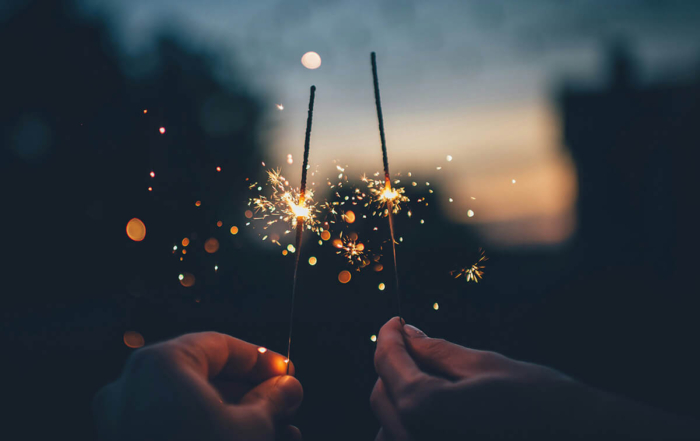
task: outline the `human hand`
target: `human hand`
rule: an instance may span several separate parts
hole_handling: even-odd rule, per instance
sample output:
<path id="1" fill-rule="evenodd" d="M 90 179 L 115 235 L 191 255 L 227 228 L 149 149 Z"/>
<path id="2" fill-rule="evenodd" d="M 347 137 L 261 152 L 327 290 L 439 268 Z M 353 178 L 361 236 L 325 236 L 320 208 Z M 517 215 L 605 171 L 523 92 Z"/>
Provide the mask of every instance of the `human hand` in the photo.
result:
<path id="1" fill-rule="evenodd" d="M 93 407 L 100 439 L 105 440 L 248 440 L 265 441 L 302 439 L 299 429 L 286 423 L 302 402 L 303 390 L 297 378 L 284 375 L 287 367 L 284 356 L 271 351 L 259 352 L 257 346 L 229 336 L 213 332 L 203 332 L 184 336 L 137 350 L 129 359 L 120 378 L 100 390 L 94 398 Z M 294 368 L 290 365 L 290 374 L 294 374 Z"/>
<path id="2" fill-rule="evenodd" d="M 379 376 L 371 396 L 371 405 L 382 426 L 376 440 L 386 441 L 464 439 L 647 439 L 690 438 L 698 433 L 696 424 L 586 386 L 556 371 L 543 366 L 513 360 L 496 353 L 470 349 L 439 339 L 432 339 L 410 325 L 403 326 L 398 318 L 393 318 L 380 329 L 375 356 L 375 367 Z"/>

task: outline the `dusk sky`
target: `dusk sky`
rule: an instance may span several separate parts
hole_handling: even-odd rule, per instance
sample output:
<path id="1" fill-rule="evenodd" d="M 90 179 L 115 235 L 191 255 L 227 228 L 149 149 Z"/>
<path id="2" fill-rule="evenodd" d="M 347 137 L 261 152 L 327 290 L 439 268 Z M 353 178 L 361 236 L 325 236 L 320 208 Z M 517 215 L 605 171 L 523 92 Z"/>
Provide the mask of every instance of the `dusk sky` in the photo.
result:
<path id="1" fill-rule="evenodd" d="M 606 83 L 606 43 L 623 37 L 638 60 L 640 82 L 682 81 L 700 73 L 700 2 L 676 0 L 665 1 L 601 0 L 558 1 L 548 0 L 474 1 L 436 0 L 427 2 L 364 0 L 351 1 L 83 0 L 87 11 L 110 19 L 125 54 L 146 54 L 163 31 L 179 36 L 186 43 L 218 52 L 236 64 L 246 82 L 269 104 L 269 165 L 280 165 L 291 180 L 298 177 L 297 162 L 287 171 L 286 155 L 301 158 L 309 85 L 318 86 L 312 141 L 311 162 L 329 169 L 334 159 L 350 166 L 348 173 L 355 176 L 380 170 L 381 160 L 369 60 L 370 51 L 377 52 L 388 147 L 393 174 L 413 171 L 413 179 L 423 184 L 428 180 L 438 186 L 437 202 L 455 221 L 476 224 L 491 245 L 557 244 L 572 234 L 577 172 L 561 142 L 561 130 L 554 98 L 559 86 L 566 81 L 591 88 Z M 315 51 L 323 58 L 320 69 L 307 70 L 299 60 L 306 51 Z"/>

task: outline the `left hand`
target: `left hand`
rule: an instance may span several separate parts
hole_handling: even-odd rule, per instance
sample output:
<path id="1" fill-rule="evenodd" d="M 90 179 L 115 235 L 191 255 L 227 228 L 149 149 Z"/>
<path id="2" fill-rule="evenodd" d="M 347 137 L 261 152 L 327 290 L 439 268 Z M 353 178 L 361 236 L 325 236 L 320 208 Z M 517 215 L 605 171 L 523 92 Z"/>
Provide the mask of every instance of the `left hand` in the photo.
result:
<path id="1" fill-rule="evenodd" d="M 288 424 L 289 419 L 300 405 L 304 394 L 301 385 L 293 376 L 285 376 L 287 365 L 283 356 L 271 351 L 259 352 L 257 346 L 229 336 L 213 332 L 203 332 L 184 336 L 137 350 L 130 357 L 120 378 L 101 389 L 95 397 L 93 407 L 100 439 L 107 440 L 243 440 L 272 441 L 282 439 L 300 440 L 302 436 L 297 428 Z M 294 368 L 290 365 L 290 373 L 294 374 Z"/>

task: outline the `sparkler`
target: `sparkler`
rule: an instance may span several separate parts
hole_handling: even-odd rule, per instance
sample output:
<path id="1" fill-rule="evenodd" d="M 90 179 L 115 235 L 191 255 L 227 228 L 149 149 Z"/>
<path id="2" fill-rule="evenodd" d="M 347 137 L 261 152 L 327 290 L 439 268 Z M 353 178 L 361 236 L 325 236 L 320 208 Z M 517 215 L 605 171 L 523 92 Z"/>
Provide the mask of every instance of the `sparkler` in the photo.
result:
<path id="1" fill-rule="evenodd" d="M 371 60 L 375 100 L 383 159 L 384 172 L 385 176 L 384 188 L 378 199 L 386 204 L 386 211 L 389 224 L 390 236 L 392 247 L 396 290 L 398 306 L 398 316 L 403 323 L 403 317 L 401 311 L 401 297 L 399 287 L 399 282 L 396 253 L 396 245 L 393 219 L 394 209 L 394 204 L 400 202 L 400 197 L 403 192 L 392 189 L 391 183 L 385 135 L 379 88 L 376 59 L 376 52 L 371 52 Z"/>
<path id="2" fill-rule="evenodd" d="M 308 161 L 310 146 L 310 137 L 312 124 L 314 100 L 316 87 L 312 85 L 310 89 L 310 96 L 307 121 L 305 139 L 301 181 L 301 185 L 299 193 L 298 204 L 295 204 L 291 198 L 288 199 L 288 204 L 296 219 L 296 252 L 293 277 L 292 294 L 292 299 L 290 311 L 289 329 L 287 359 L 287 375 L 289 375 L 289 364 L 291 349 L 291 341 L 292 337 L 295 296 L 297 281 L 297 276 L 301 252 L 303 232 L 306 221 L 309 216 L 310 212 L 305 203 Z"/>

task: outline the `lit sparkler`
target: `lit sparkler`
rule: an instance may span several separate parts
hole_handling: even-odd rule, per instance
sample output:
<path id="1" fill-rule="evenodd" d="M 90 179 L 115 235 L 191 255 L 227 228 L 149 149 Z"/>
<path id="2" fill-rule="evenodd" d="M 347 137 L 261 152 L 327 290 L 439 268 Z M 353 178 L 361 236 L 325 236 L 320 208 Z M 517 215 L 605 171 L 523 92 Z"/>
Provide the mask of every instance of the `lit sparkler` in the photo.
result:
<path id="1" fill-rule="evenodd" d="M 310 96 L 305 137 L 301 184 L 297 201 L 291 195 L 287 196 L 286 201 L 289 208 L 295 219 L 296 233 L 296 253 L 293 277 L 292 294 L 292 298 L 290 314 L 287 359 L 287 375 L 289 375 L 289 364 L 291 349 L 295 296 L 297 281 L 297 276 L 300 259 L 303 233 L 307 221 L 312 218 L 310 210 L 307 205 L 307 193 L 306 189 L 307 179 L 308 160 L 310 147 L 310 139 L 313 115 L 313 108 L 316 88 L 312 85 L 310 89 Z M 311 200 L 311 192 L 309 192 L 308 199 Z"/>
<path id="2" fill-rule="evenodd" d="M 375 52 L 371 52 L 371 61 L 373 77 L 373 82 L 380 137 L 385 177 L 384 189 L 380 199 L 385 200 L 387 217 L 389 221 L 390 238 L 392 246 L 394 267 L 395 282 L 397 297 L 399 318 L 403 323 L 403 318 L 401 312 L 401 298 L 399 288 L 399 281 L 396 254 L 396 245 L 393 220 L 394 208 L 394 204 L 398 205 L 397 197 L 402 194 L 400 191 L 392 189 L 389 169 L 388 158 L 385 135 L 377 71 L 376 56 Z"/>
<path id="3" fill-rule="evenodd" d="M 279 170 L 267 170 L 268 178 L 267 185 L 271 187 L 273 192 L 269 197 L 262 195 L 250 199 L 248 205 L 255 208 L 256 219 L 266 219 L 263 229 L 267 229 L 271 226 L 279 222 L 291 225 L 292 229 L 296 229 L 299 222 L 307 229 L 320 233 L 320 222 L 317 218 L 318 209 L 317 205 L 313 200 L 313 191 L 304 186 L 303 190 L 292 188 Z M 253 183 L 250 188 L 256 187 L 258 183 Z"/>
<path id="4" fill-rule="evenodd" d="M 455 279 L 456 279 L 464 275 L 466 282 L 474 281 L 476 284 L 481 279 L 483 279 L 483 276 L 485 267 L 482 263 L 489 259 L 485 255 L 485 251 L 480 248 L 480 258 L 473 264 L 471 266 L 456 270 L 450 272 L 450 275 L 455 275 Z"/>

